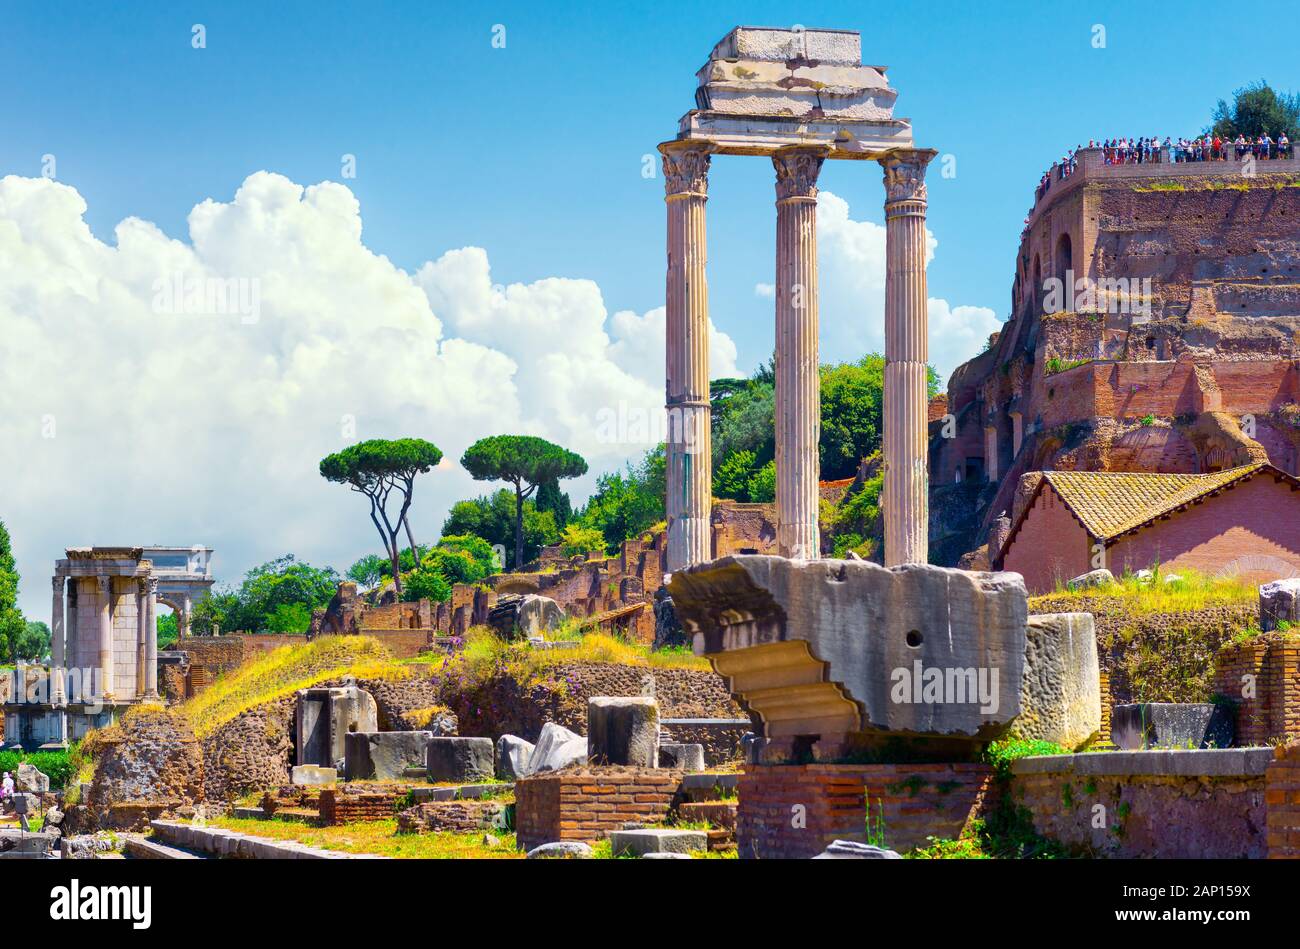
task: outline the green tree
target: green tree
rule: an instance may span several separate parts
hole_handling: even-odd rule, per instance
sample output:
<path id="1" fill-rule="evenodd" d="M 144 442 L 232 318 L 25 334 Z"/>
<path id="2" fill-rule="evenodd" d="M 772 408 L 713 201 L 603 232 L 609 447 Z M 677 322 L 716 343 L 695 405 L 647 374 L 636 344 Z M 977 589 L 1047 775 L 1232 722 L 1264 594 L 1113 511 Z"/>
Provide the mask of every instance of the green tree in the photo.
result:
<path id="1" fill-rule="evenodd" d="M 757 471 L 755 453 L 751 450 L 746 449 L 733 452 L 725 456 L 718 467 L 714 469 L 713 488 L 713 496 L 720 498 L 725 498 L 745 502 L 750 501 L 749 485 Z"/>
<path id="2" fill-rule="evenodd" d="M 49 655 L 51 644 L 51 633 L 47 624 L 42 621 L 26 621 L 23 631 L 18 635 L 14 645 L 12 658 L 16 660 L 37 661 Z"/>
<path id="3" fill-rule="evenodd" d="M 11 662 L 20 657 L 16 655 L 16 650 L 26 630 L 26 620 L 16 604 L 19 584 L 19 576 L 12 553 L 10 536 L 4 524 L 0 520 L 0 659 Z"/>
<path id="4" fill-rule="evenodd" d="M 453 536 L 473 536 L 483 540 L 491 547 L 499 547 L 505 560 L 504 551 L 513 549 L 514 529 L 514 493 L 508 489 L 502 489 L 491 495 L 458 502 L 453 505 L 442 527 L 444 539 Z M 543 547 L 558 542 L 559 534 L 552 512 L 536 510 L 534 501 L 530 499 L 524 503 L 524 525 L 525 561 L 535 558 Z"/>
<path id="5" fill-rule="evenodd" d="M 1232 105 L 1220 99 L 1212 114 L 1211 133 L 1224 138 L 1235 138 L 1240 134 L 1252 139 L 1266 133 L 1275 139 L 1284 132 L 1293 142 L 1300 136 L 1300 94 L 1278 94 L 1263 79 L 1234 91 Z"/>
<path id="6" fill-rule="evenodd" d="M 551 511 L 557 526 L 562 530 L 568 522 L 572 514 L 572 506 L 568 495 L 561 490 L 558 477 L 542 483 L 537 490 L 535 500 L 536 510 L 541 511 Z"/>
<path id="7" fill-rule="evenodd" d="M 532 496 L 540 485 L 549 481 L 577 477 L 587 473 L 587 463 L 581 456 L 536 436 L 500 435 L 481 439 L 469 447 L 461 458 L 461 463 L 476 480 L 505 481 L 513 486 L 515 494 L 515 569 L 520 569 L 524 562 L 524 501 Z"/>
<path id="8" fill-rule="evenodd" d="M 163 614 L 158 614 L 156 621 L 156 627 L 157 643 L 159 648 L 169 648 L 179 637 L 178 619 L 174 611 Z M 191 626 L 197 633 L 197 625 L 196 618 L 192 617 Z M 193 611 L 197 613 L 197 603 Z"/>
<path id="9" fill-rule="evenodd" d="M 748 487 L 748 493 L 751 501 L 757 503 L 770 503 L 775 500 L 776 482 L 776 465 L 774 460 L 769 462 L 756 472 L 750 480 Z"/>
<path id="10" fill-rule="evenodd" d="M 322 459 L 318 468 L 321 476 L 332 482 L 346 484 L 353 490 L 366 496 L 370 503 L 370 517 L 390 557 L 397 592 L 402 591 L 397 536 L 404 526 L 411 547 L 416 548 L 408 516 L 413 495 L 414 481 L 419 474 L 427 472 L 441 461 L 442 453 L 435 445 L 422 439 L 406 438 L 397 440 L 375 439 L 362 442 Z M 394 518 L 388 510 L 388 503 L 395 490 L 401 497 L 398 513 Z"/>
<path id="11" fill-rule="evenodd" d="M 586 555 L 590 553 L 604 553 L 608 547 L 605 535 L 598 529 L 575 522 L 565 527 L 561 534 L 561 552 L 566 556 L 570 557 L 580 554 Z"/>
<path id="12" fill-rule="evenodd" d="M 362 587 L 371 588 L 379 584 L 387 572 L 391 572 L 391 565 L 386 559 L 373 554 L 368 554 L 357 560 L 347 571 L 347 577 Z"/>
<path id="13" fill-rule="evenodd" d="M 196 632 L 210 633 L 214 624 L 227 631 L 244 630 L 252 632 L 301 632 L 307 629 L 313 611 L 327 606 L 336 591 L 340 578 L 333 568 L 316 568 L 288 554 L 248 571 L 237 591 L 222 587 L 194 605 L 192 625 Z"/>
<path id="14" fill-rule="evenodd" d="M 597 489 L 576 519 L 580 526 L 598 529 L 606 539 L 607 550 L 612 551 L 625 540 L 646 530 L 665 518 L 666 455 L 662 444 L 648 452 L 638 464 L 628 464 L 626 473 L 614 472 L 601 476 L 597 482 Z"/>
<path id="15" fill-rule="evenodd" d="M 446 577 L 435 569 L 427 569 L 422 567 L 408 574 L 408 584 L 401 598 L 407 600 L 429 599 L 438 602 L 444 602 L 450 599 L 452 591 L 452 584 Z"/>
<path id="16" fill-rule="evenodd" d="M 305 604 L 298 602 L 277 604 L 271 612 L 265 619 L 265 630 L 274 633 L 299 634 L 305 633 L 309 629 L 312 611 Z"/>

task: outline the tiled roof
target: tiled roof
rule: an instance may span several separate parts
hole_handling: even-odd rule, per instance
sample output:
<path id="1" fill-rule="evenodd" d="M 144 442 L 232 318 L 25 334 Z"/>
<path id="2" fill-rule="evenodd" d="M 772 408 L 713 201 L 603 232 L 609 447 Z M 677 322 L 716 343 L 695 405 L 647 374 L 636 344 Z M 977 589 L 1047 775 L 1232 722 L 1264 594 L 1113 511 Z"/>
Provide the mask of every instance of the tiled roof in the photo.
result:
<path id="1" fill-rule="evenodd" d="M 1197 499 L 1267 468 L 1284 477 L 1283 473 L 1264 463 L 1257 463 L 1207 474 L 1178 474 L 1066 471 L 1044 471 L 1043 476 L 1094 538 L 1105 541 L 1127 532 Z"/>

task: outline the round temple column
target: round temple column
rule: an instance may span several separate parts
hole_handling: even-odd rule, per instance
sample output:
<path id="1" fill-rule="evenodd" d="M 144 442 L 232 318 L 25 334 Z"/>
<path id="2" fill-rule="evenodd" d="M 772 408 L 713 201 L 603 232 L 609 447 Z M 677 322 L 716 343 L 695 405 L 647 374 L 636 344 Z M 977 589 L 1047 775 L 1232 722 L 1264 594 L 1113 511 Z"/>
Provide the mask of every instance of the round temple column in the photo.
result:
<path id="1" fill-rule="evenodd" d="M 708 144 L 676 140 L 659 146 L 663 158 L 667 211 L 666 338 L 666 407 L 667 417 L 666 460 L 667 568 L 668 572 L 712 559 L 711 526 L 711 460 L 706 227 L 707 176 L 710 163 Z"/>
<path id="2" fill-rule="evenodd" d="M 884 480 L 882 502 L 885 537 L 885 566 L 928 562 L 928 500 L 927 445 L 928 411 L 926 245 L 925 222 L 927 199 L 924 177 L 927 164 L 937 153 L 932 150 L 901 149 L 890 153 L 880 161 L 884 169 L 887 254 L 885 321 L 884 411 L 883 424 Z"/>
<path id="3" fill-rule="evenodd" d="M 819 476 L 820 388 L 818 348 L 818 303 L 816 229 L 817 178 L 829 149 L 822 146 L 791 146 L 778 150 L 772 157 L 777 176 L 776 337 L 775 407 L 777 543 L 780 556 L 814 560 L 820 556 L 819 525 Z"/>
<path id="4" fill-rule="evenodd" d="M 111 602 L 111 576 L 102 575 L 96 577 L 98 596 L 96 606 L 98 618 L 98 666 L 101 676 L 100 689 L 101 695 L 96 698 L 107 698 L 113 695 L 113 648 Z"/>
<path id="5" fill-rule="evenodd" d="M 62 576 L 54 576 L 52 583 L 51 644 L 50 703 L 56 707 L 66 704 L 65 683 L 65 623 L 64 592 L 66 584 L 66 578 Z"/>
<path id="6" fill-rule="evenodd" d="M 157 649 L 156 598 L 158 581 L 154 578 L 145 579 L 146 586 L 145 605 L 145 614 L 146 656 L 144 686 L 144 695 L 146 699 L 154 699 L 158 698 L 157 681 L 158 662 Z"/>

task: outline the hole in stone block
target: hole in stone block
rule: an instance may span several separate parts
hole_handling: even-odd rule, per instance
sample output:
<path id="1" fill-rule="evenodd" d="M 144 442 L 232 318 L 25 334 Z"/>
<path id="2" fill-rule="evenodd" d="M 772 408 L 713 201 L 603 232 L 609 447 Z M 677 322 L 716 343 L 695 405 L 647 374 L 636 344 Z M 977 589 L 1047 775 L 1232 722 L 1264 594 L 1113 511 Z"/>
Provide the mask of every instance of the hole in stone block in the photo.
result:
<path id="1" fill-rule="evenodd" d="M 905 640 L 908 646 L 914 648 L 919 648 L 923 640 L 922 634 L 917 630 L 911 630 L 906 635 Z"/>

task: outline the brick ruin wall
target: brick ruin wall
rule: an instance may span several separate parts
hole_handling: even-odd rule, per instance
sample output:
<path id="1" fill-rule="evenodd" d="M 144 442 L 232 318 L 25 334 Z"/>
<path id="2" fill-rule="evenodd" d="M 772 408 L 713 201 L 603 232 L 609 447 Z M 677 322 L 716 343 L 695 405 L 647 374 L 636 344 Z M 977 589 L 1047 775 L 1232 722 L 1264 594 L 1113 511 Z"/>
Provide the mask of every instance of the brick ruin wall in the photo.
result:
<path id="1" fill-rule="evenodd" d="M 1300 740 L 1300 634 L 1272 632 L 1262 634 L 1242 642 L 1230 642 L 1224 645 L 1216 657 L 1213 684 L 1214 694 L 1230 700 L 1234 704 L 1236 724 L 1235 745 L 1263 745 Z"/>
<path id="2" fill-rule="evenodd" d="M 1033 831 L 1074 853 L 1117 858 L 1300 858 L 1300 741 L 1266 751 L 1268 761 L 1217 767 L 1244 773 L 1215 774 L 1216 768 L 1168 767 L 1164 773 L 1147 773 L 1150 762 L 1122 762 L 1122 774 L 1076 774 L 1073 765 L 1079 754 L 1013 764 L 1013 773 L 1001 780 L 984 764 L 855 764 L 745 765 L 738 785 L 737 844 L 741 859 L 808 858 L 836 839 L 864 840 L 903 852 L 929 846 L 929 838 L 955 839 L 976 833 L 978 820 L 987 823 L 993 813 L 1032 825 Z M 1159 752 L 1111 753 L 1104 757 L 1146 756 Z"/>
<path id="3" fill-rule="evenodd" d="M 564 558 L 556 548 L 546 548 L 530 571 L 495 574 L 475 584 L 454 584 L 449 601 L 434 603 L 428 600 L 373 604 L 357 592 L 356 584 L 345 580 L 331 604 L 314 616 L 310 635 L 363 633 L 377 637 L 401 657 L 409 657 L 432 645 L 435 637 L 463 637 L 472 626 L 485 625 L 500 597 L 509 594 L 538 594 L 555 600 L 568 616 L 590 620 L 607 631 L 617 631 L 638 642 L 651 642 L 654 634 L 653 595 L 663 582 L 666 534 L 661 529 L 626 540 L 614 557 Z M 775 553 L 775 505 L 726 501 L 715 504 L 712 516 L 712 544 L 714 557 L 735 553 Z M 639 605 L 643 607 L 625 614 L 625 608 Z"/>
<path id="4" fill-rule="evenodd" d="M 939 505 L 958 475 L 981 479 L 995 471 L 997 490 L 980 500 L 979 523 L 966 537 L 968 551 L 983 543 L 995 516 L 1010 508 L 1020 475 L 1045 468 L 1201 472 L 1265 458 L 1290 473 L 1300 472 L 1300 247 L 1300 163 L 1260 162 L 1258 178 L 1244 180 L 1234 164 L 1202 169 L 1179 166 L 1091 167 L 1057 184 L 1034 212 L 1016 258 L 1011 317 L 986 352 L 958 368 L 948 382 L 948 408 L 957 421 L 955 437 L 943 437 L 943 419 L 931 423 L 931 484 Z M 1043 314 L 1044 281 L 1067 270 L 1100 286 L 1116 278 L 1151 280 L 1151 312 L 1074 312 L 1074 301 L 1062 312 Z M 1243 433 L 1238 421 L 1249 413 L 1253 432 Z M 1103 293 L 1095 308 L 1105 310 L 1111 301 Z"/>
<path id="5" fill-rule="evenodd" d="M 598 768 L 579 767 L 521 779 L 515 785 L 517 838 L 522 849 L 531 849 L 545 843 L 559 841 L 596 842 L 628 823 L 659 823 L 667 818 L 680 792 L 682 772 L 662 769 L 604 767 Z"/>
<path id="6" fill-rule="evenodd" d="M 835 839 L 862 840 L 872 827 L 872 842 L 883 845 L 902 851 L 925 845 L 927 836 L 956 839 L 981 810 L 993 777 L 990 766 L 972 763 L 947 764 L 864 764 L 746 765 L 739 779 L 738 792 L 737 842 L 741 859 L 808 858 L 819 854 Z"/>

